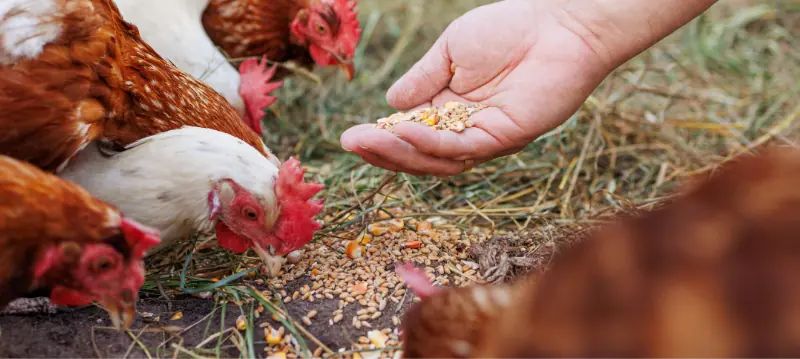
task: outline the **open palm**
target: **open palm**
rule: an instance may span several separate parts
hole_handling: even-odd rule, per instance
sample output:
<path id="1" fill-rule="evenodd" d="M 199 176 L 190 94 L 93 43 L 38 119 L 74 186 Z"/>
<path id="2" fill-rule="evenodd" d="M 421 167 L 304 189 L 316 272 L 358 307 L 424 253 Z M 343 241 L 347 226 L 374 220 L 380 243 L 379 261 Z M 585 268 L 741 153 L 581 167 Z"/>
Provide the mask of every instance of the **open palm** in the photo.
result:
<path id="1" fill-rule="evenodd" d="M 375 129 L 371 124 L 355 126 L 341 136 L 342 146 L 372 164 L 390 170 L 418 175 L 432 174 L 442 176 L 458 174 L 466 169 L 465 159 L 478 163 L 517 152 L 536 138 L 568 119 L 611 69 L 583 40 L 568 14 L 549 9 L 546 1 L 509 0 L 474 9 L 453 22 L 424 57 L 389 90 L 387 97 L 389 104 L 400 111 L 453 101 L 484 104 L 491 106 L 471 117 L 476 126 L 460 133 L 434 130 L 426 126 L 413 123 L 402 123 L 395 126 L 394 132 Z"/>

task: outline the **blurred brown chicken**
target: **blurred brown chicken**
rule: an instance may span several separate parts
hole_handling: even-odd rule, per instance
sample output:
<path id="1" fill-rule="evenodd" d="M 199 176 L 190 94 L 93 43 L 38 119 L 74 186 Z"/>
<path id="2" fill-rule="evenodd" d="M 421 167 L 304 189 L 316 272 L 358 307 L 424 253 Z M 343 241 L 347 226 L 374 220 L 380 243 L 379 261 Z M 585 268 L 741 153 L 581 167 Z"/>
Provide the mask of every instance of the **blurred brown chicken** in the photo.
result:
<path id="1" fill-rule="evenodd" d="M 588 239 L 556 256 L 551 270 L 511 285 L 462 288 L 436 291 L 408 311 L 403 324 L 406 357 L 795 357 L 800 356 L 800 247 L 800 152 L 793 149 L 770 149 L 757 156 L 744 155 L 722 166 L 709 177 L 703 178 L 660 209 L 604 228 Z M 411 275 L 404 275 L 411 289 L 432 292 Z"/>

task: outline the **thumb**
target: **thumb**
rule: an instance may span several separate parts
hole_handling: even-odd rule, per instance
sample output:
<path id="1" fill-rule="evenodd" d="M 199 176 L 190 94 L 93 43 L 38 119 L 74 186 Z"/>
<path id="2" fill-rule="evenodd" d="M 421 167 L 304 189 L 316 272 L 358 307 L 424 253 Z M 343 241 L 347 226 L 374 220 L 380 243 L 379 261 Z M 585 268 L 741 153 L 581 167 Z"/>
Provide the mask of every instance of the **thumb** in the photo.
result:
<path id="1" fill-rule="evenodd" d="M 445 34 L 437 40 L 429 51 L 405 74 L 390 87 L 386 97 L 389 105 L 398 110 L 407 110 L 429 101 L 449 84 L 452 74 L 450 70 L 451 64 L 447 49 Z"/>

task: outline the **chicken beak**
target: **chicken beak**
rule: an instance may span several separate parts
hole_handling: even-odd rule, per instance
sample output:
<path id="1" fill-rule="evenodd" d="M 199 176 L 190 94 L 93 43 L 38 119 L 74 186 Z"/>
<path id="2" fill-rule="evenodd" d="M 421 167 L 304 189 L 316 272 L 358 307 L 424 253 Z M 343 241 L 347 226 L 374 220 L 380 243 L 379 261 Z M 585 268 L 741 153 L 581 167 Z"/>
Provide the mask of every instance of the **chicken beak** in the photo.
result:
<path id="1" fill-rule="evenodd" d="M 348 81 L 352 81 L 354 77 L 355 72 L 354 65 L 351 61 L 350 63 L 343 63 L 338 66 L 345 72 L 345 73 L 347 77 Z"/>
<path id="2" fill-rule="evenodd" d="M 253 246 L 254 250 L 261 259 L 265 267 L 267 276 L 271 278 L 276 277 L 279 273 L 283 264 L 287 261 L 286 257 L 277 255 L 274 254 L 274 249 L 270 246 L 268 250 L 257 244 Z"/>
<path id="3" fill-rule="evenodd" d="M 112 322 L 113 327 L 117 330 L 128 330 L 132 325 L 136 314 L 134 301 L 124 301 L 118 302 L 113 300 L 100 303 L 108 313 Z"/>

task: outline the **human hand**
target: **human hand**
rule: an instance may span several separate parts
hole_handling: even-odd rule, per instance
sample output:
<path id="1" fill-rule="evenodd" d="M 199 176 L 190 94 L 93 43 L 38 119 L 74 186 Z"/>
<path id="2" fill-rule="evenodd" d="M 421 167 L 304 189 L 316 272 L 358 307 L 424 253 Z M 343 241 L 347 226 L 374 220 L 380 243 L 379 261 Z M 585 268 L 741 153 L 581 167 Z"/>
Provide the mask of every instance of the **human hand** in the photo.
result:
<path id="1" fill-rule="evenodd" d="M 418 175 L 455 175 L 476 164 L 518 152 L 536 138 L 567 120 L 612 70 L 683 25 L 713 4 L 716 0 L 700 0 L 675 3 L 671 0 L 550 0 L 546 1 L 506 0 L 472 10 L 451 23 L 427 54 L 390 88 L 387 95 L 388 104 L 401 111 L 453 101 L 484 104 L 491 106 L 471 116 L 475 126 L 460 133 L 433 130 L 421 124 L 403 123 L 396 125 L 393 132 L 375 129 L 372 124 L 359 125 L 348 130 L 340 137 L 343 148 L 358 155 L 371 164 L 391 170 Z"/>
<path id="2" fill-rule="evenodd" d="M 341 137 L 342 146 L 372 164 L 386 169 L 418 175 L 454 175 L 465 171 L 465 159 L 477 164 L 502 156 L 518 152 L 538 136 L 557 126 L 571 116 L 611 69 L 576 33 L 561 23 L 562 19 L 545 7 L 547 2 L 524 0 L 508 0 L 474 9 L 452 23 L 424 57 L 389 90 L 387 97 L 390 105 L 401 111 L 453 101 L 484 104 L 491 106 L 471 116 L 475 126 L 460 133 L 433 130 L 421 124 L 402 123 L 395 126 L 394 133 L 373 128 L 372 124 L 359 125 L 348 130 Z"/>

